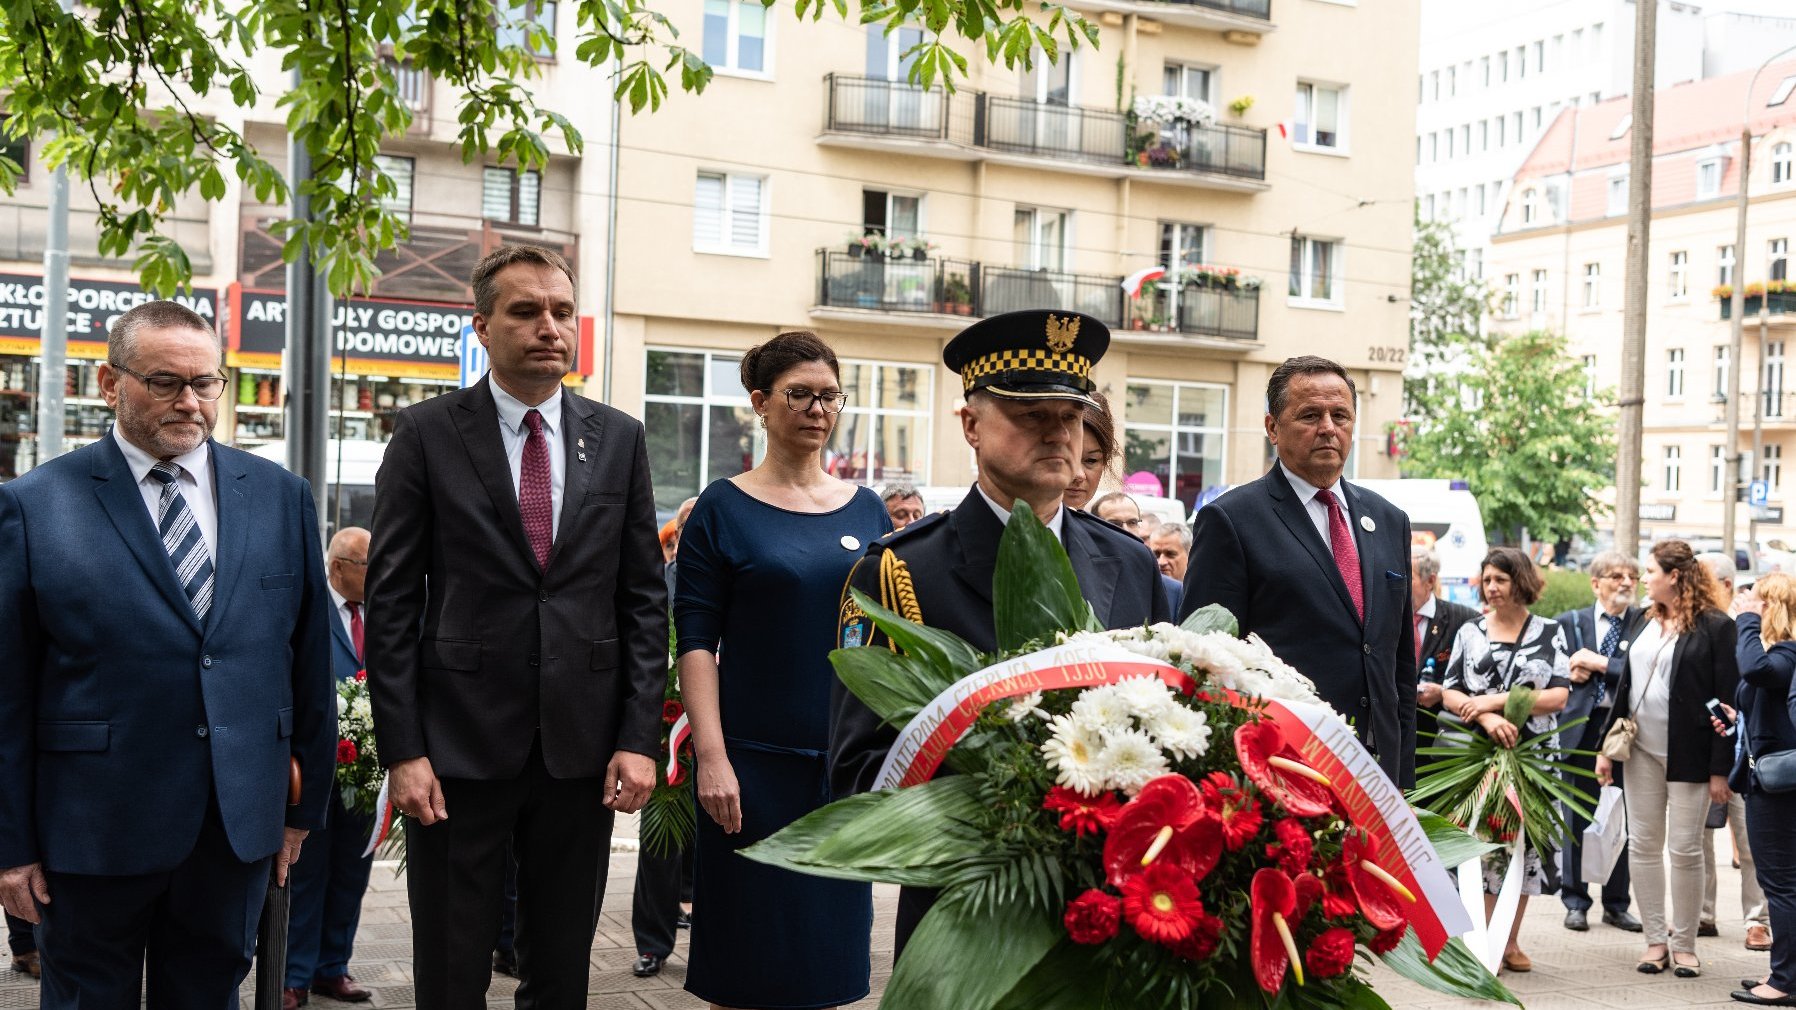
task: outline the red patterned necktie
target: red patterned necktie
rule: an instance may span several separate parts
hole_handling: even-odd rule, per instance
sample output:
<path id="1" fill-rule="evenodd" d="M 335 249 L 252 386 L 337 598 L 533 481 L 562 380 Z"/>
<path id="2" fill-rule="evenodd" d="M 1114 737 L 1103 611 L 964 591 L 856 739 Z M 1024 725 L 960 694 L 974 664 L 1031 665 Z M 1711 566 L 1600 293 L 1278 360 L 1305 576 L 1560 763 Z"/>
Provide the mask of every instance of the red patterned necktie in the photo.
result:
<path id="1" fill-rule="evenodd" d="M 547 442 L 542 429 L 543 423 L 539 410 L 531 409 L 526 412 L 524 420 L 529 430 L 522 458 L 519 487 L 519 507 L 526 535 L 539 567 L 546 570 L 553 538 L 551 471 Z"/>
<path id="2" fill-rule="evenodd" d="M 1355 542 L 1337 498 L 1329 489 L 1318 490 L 1315 497 L 1327 507 L 1329 521 L 1329 540 L 1335 563 L 1350 596 L 1357 616 L 1363 623 L 1364 617 L 1363 587 L 1358 553 Z"/>
<path id="3" fill-rule="evenodd" d="M 350 616 L 350 632 L 352 643 L 358 663 L 364 662 L 364 625 L 361 613 L 361 604 L 356 601 L 346 601 Z"/>

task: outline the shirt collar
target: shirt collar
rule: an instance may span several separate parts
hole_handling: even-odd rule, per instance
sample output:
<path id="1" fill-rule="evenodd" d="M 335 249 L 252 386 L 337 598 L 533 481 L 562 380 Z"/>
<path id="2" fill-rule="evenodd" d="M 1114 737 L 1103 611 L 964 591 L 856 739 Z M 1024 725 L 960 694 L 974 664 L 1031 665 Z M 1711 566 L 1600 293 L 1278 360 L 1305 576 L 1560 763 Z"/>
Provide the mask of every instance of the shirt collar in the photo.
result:
<path id="1" fill-rule="evenodd" d="M 1281 459 L 1279 465 L 1291 487 L 1298 494 L 1300 502 L 1307 506 L 1321 488 L 1311 484 L 1293 472 Z M 1334 484 L 1329 488 L 1344 509 L 1348 506 L 1342 491 L 1342 479 L 1338 477 Z"/>
<path id="2" fill-rule="evenodd" d="M 526 412 L 534 407 L 542 417 L 545 435 L 552 440 L 559 428 L 562 400 L 561 390 L 559 388 L 540 404 L 529 405 L 524 403 L 504 390 L 496 381 L 489 381 L 489 385 L 501 423 L 509 432 L 525 434 L 524 421 Z"/>
<path id="3" fill-rule="evenodd" d="M 1010 521 L 1012 513 L 1001 506 L 987 494 L 981 485 L 975 482 L 975 488 L 986 503 L 998 517 L 1002 523 L 1006 524 Z M 1062 505 L 1045 525 L 1049 531 L 1058 539 L 1063 539 L 1062 534 L 1066 508 Z"/>
<path id="4" fill-rule="evenodd" d="M 336 610 L 341 611 L 346 607 L 348 600 L 335 589 L 334 585 L 330 585 L 327 578 L 327 588 Z"/>
<path id="5" fill-rule="evenodd" d="M 1436 612 L 1437 597 L 1430 595 L 1426 601 L 1416 613 L 1416 616 L 1420 618 L 1431 618 Z"/>
<path id="6" fill-rule="evenodd" d="M 118 425 L 114 424 L 112 434 L 124 457 L 136 483 L 141 484 L 150 474 L 151 469 L 160 461 L 124 437 Z M 208 473 L 210 440 L 208 438 L 192 451 L 172 458 L 169 462 L 181 468 L 197 483 L 201 475 Z"/>

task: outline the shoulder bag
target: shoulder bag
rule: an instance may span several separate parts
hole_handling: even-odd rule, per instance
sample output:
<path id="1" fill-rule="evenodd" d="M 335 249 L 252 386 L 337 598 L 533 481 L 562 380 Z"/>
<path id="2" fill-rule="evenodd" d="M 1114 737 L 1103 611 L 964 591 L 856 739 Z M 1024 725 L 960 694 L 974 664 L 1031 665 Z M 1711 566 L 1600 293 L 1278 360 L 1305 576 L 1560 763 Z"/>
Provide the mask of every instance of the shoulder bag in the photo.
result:
<path id="1" fill-rule="evenodd" d="M 1638 723 L 1634 717 L 1615 717 L 1603 740 L 1598 753 L 1612 761 L 1625 762 L 1631 757 L 1633 746 L 1638 734 Z M 1658 663 L 1666 646 L 1673 640 L 1669 637 L 1663 637 L 1659 648 L 1652 658 L 1646 686 L 1642 691 L 1642 700 L 1646 697 L 1653 679 L 1657 675 Z"/>

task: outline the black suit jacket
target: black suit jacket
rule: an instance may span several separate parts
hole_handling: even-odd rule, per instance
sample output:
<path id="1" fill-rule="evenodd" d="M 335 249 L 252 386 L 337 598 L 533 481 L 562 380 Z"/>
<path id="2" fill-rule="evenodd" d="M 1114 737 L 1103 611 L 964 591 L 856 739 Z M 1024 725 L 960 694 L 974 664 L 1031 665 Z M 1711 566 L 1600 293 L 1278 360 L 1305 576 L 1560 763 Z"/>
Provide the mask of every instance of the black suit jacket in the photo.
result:
<path id="1" fill-rule="evenodd" d="M 1796 642 L 1783 641 L 1766 648 L 1761 640 L 1761 618 L 1755 614 L 1742 614 L 1737 619 L 1737 638 L 1736 651 L 1740 680 L 1733 704 L 1737 710 L 1737 732 L 1745 735 L 1746 747 L 1738 754 L 1729 777 L 1731 789 L 1743 794 L 1757 787 L 1750 774 L 1748 757 L 1757 758 L 1780 751 L 1796 749 L 1796 729 L 1788 703 L 1793 673 L 1796 669 Z"/>
<path id="2" fill-rule="evenodd" d="M 1559 714 L 1559 723 L 1563 725 L 1582 717 L 1591 717 L 1582 727 L 1575 727 L 1577 739 L 1561 739 L 1562 746 L 1591 750 L 1599 748 L 1605 727 L 1604 713 L 1596 709 L 1597 679 L 1593 677 L 1581 684 L 1573 682 L 1566 706 Z M 1625 672 L 1630 648 L 1646 624 L 1644 610 L 1636 606 L 1624 610 L 1621 620 L 1622 631 L 1616 652 L 1610 659 L 1602 681 L 1606 695 L 1612 705 L 1620 686 L 1621 676 Z M 1563 629 L 1568 650 L 1573 654 L 1580 649 L 1600 650 L 1602 636 L 1597 634 L 1595 604 L 1557 615 L 1556 620 Z"/>
<path id="3" fill-rule="evenodd" d="M 890 549 L 909 567 L 924 624 L 956 634 L 982 653 L 997 651 L 991 593 L 998 549 L 1004 526 L 975 487 L 956 509 L 928 516 L 873 543 L 847 584 L 879 600 L 879 555 Z M 1106 628 L 1124 628 L 1168 619 L 1167 604 L 1155 558 L 1139 539 L 1085 512 L 1067 509 L 1062 539 L 1083 595 Z M 833 794 L 843 796 L 869 790 L 897 734 L 837 680 L 833 688 L 829 768 Z M 862 636 L 861 643 L 884 645 L 884 635 Z"/>
<path id="4" fill-rule="evenodd" d="M 540 731 L 543 762 L 556 778 L 599 777 L 617 749 L 655 757 L 667 666 L 667 601 L 642 424 L 612 407 L 563 391 L 561 428 L 566 468 L 559 529 L 545 573 L 529 548 L 504 450 L 489 377 L 472 387 L 418 403 L 401 412 L 378 475 L 367 585 L 366 655 L 379 755 L 384 764 L 427 755 L 438 776 L 496 781 L 519 774 Z"/>
<path id="5" fill-rule="evenodd" d="M 1737 636 L 1735 622 L 1721 611 L 1710 609 L 1699 615 L 1690 631 L 1680 635 L 1672 649 L 1666 776 L 1669 782 L 1706 783 L 1712 775 L 1728 776 L 1734 763 L 1734 739 L 1714 733 L 1705 704 L 1709 698 L 1724 700 L 1735 696 L 1739 678 L 1735 645 Z M 1633 669 L 1630 664 L 1621 676 L 1607 729 L 1614 719 L 1629 715 Z"/>
<path id="6" fill-rule="evenodd" d="M 1229 491 L 1198 512 L 1180 617 L 1216 602 L 1238 617 L 1242 634 L 1256 633 L 1285 661 L 1313 680 L 1323 698 L 1354 725 L 1387 774 L 1401 787 L 1413 786 L 1416 738 L 1416 665 L 1409 583 L 1411 535 L 1408 516 L 1377 494 L 1342 482 L 1360 562 L 1365 611 L 1363 623 L 1356 614 L 1328 544 L 1321 537 L 1277 463 L 1264 477 Z M 1376 529 L 1366 530 L 1363 520 L 1370 518 Z"/>
<path id="7" fill-rule="evenodd" d="M 1425 628 L 1420 653 L 1418 682 L 1442 683 L 1455 638 L 1461 626 L 1479 617 L 1479 612 L 1469 607 L 1441 598 L 1436 598 L 1434 611 Z"/>

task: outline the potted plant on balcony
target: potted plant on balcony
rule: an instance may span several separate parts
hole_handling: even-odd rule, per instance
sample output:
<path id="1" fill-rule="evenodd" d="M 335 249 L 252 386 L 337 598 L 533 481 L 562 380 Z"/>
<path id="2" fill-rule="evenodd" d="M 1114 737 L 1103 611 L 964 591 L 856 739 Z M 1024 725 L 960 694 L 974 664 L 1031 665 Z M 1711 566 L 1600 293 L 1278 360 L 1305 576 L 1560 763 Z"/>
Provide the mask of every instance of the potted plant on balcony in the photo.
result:
<path id="1" fill-rule="evenodd" d="M 959 273 L 951 273 L 946 276 L 941 288 L 942 300 L 937 307 L 937 311 L 948 314 L 970 315 L 972 311 L 972 296 L 970 287 L 965 276 Z"/>
<path id="2" fill-rule="evenodd" d="M 927 260 L 930 253 L 938 248 L 937 244 L 931 242 L 920 236 L 898 240 L 902 245 L 902 250 L 908 251 L 913 259 L 919 261 Z"/>
<path id="3" fill-rule="evenodd" d="M 882 235 L 869 231 L 862 233 L 849 233 L 847 247 L 849 256 L 857 258 L 867 256 L 875 258 L 881 257 L 887 250 L 887 244 Z"/>

